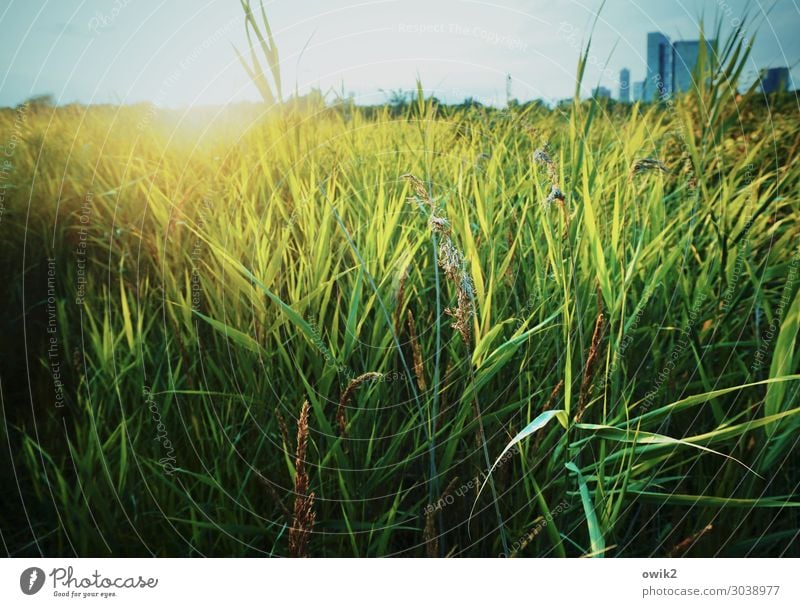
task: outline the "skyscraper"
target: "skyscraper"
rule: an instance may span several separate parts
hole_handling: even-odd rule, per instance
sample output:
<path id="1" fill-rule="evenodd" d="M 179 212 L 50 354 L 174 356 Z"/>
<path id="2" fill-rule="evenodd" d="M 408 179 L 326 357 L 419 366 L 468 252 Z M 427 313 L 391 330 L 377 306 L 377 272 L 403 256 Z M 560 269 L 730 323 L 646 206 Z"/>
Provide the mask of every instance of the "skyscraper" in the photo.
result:
<path id="1" fill-rule="evenodd" d="M 697 84 L 693 79 L 693 71 L 696 66 L 700 56 L 700 40 L 691 40 L 689 41 L 677 41 L 673 43 L 672 76 L 672 88 L 673 92 L 681 92 L 689 90 Z M 706 40 L 706 62 L 712 56 L 715 40 Z"/>
<path id="2" fill-rule="evenodd" d="M 633 87 L 633 100 L 634 102 L 643 100 L 644 81 L 635 81 Z"/>
<path id="3" fill-rule="evenodd" d="M 651 101 L 658 100 L 672 92 L 672 48 L 668 38 L 660 32 L 649 32 L 647 36 L 647 67 L 643 95 L 644 101 Z"/>
<path id="4" fill-rule="evenodd" d="M 622 102 L 630 102 L 630 72 L 627 68 L 623 68 L 620 72 L 619 91 L 619 100 Z"/>
<path id="5" fill-rule="evenodd" d="M 760 77 L 760 83 L 761 91 L 765 94 L 788 90 L 789 82 L 789 71 L 787 67 L 778 67 L 776 68 L 770 68 L 762 71 Z"/>

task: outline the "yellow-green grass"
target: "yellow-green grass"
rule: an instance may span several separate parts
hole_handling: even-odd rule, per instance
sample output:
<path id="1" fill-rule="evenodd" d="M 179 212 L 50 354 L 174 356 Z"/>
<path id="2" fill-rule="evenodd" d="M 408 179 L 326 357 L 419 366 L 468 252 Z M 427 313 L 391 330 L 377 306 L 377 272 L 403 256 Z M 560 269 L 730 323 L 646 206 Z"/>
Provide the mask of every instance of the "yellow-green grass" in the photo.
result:
<path id="1" fill-rule="evenodd" d="M 442 107 L 422 96 L 401 110 L 296 104 L 263 113 L 257 108 L 179 115 L 138 107 L 40 108 L 0 112 L 2 140 L 16 140 L 3 183 L 1 274 L 7 290 L 2 309 L 3 542 L 14 555 L 286 555 L 292 508 L 296 419 L 304 400 L 311 402 L 308 466 L 316 520 L 308 551 L 312 556 L 424 555 L 432 526 L 442 555 L 665 555 L 677 550 L 693 555 L 798 554 L 798 298 L 800 255 L 797 105 L 793 96 L 766 101 L 718 86 L 653 107 L 577 101 L 552 110 L 533 104 L 502 110 Z M 457 291 L 437 265 L 437 236 L 428 224 L 431 211 L 444 218 L 474 286 L 474 317 L 468 344 L 450 327 Z M 560 381 L 565 383 L 548 405 L 554 413 L 487 477 L 485 472 L 517 433 L 538 417 Z M 343 437 L 336 412 L 350 379 L 375 371 L 347 397 Z M 594 370 L 584 377 L 597 318 L 603 314 Z M 668 170 L 631 171 L 636 160 L 658 158 Z M 435 208 L 411 188 L 406 173 L 420 177 Z M 566 200 L 549 203 L 553 168 Z M 537 149 L 547 150 L 553 167 L 533 160 Z M 412 310 L 417 337 L 412 341 L 407 312 Z M 54 363 L 64 387 L 53 386 Z"/>

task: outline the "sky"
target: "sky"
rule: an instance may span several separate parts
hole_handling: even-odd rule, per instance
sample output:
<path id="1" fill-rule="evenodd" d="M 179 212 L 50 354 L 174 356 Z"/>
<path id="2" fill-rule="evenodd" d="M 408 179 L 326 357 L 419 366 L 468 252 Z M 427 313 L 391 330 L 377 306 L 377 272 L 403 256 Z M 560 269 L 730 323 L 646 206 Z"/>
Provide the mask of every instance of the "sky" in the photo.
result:
<path id="1" fill-rule="evenodd" d="M 511 98 L 553 101 L 573 95 L 578 57 L 603 1 L 599 0 L 498 0 L 493 2 L 470 0 L 275 0 L 263 2 L 281 55 L 284 94 L 320 88 L 326 95 L 353 94 L 359 103 L 381 103 L 393 90 L 412 90 L 418 77 L 428 93 L 450 102 L 470 97 L 496 105 L 505 104 L 509 82 Z M 238 61 L 234 49 L 247 50 L 240 0 L 0 0 L 0 106 L 14 105 L 36 94 L 52 94 L 59 103 L 133 103 L 148 101 L 163 107 L 221 104 L 259 99 L 258 93 Z M 596 21 L 583 92 L 586 96 L 598 83 L 617 93 L 619 69 L 629 67 L 632 81 L 644 79 L 646 32 L 659 30 L 674 40 L 698 38 L 700 17 L 710 24 L 720 17 L 724 31 L 731 31 L 747 10 L 757 31 L 746 75 L 752 79 L 760 68 L 791 66 L 793 83 L 800 83 L 800 0 L 607 0 Z"/>

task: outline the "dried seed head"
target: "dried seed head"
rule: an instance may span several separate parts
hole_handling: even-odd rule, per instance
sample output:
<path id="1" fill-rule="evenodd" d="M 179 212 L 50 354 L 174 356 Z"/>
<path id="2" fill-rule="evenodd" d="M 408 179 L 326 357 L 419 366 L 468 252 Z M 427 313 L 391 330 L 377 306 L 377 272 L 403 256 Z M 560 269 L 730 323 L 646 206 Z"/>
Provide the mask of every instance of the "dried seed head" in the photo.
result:
<path id="1" fill-rule="evenodd" d="M 444 234 L 448 234 L 450 231 L 449 223 L 445 218 L 441 217 L 431 214 L 429 221 L 430 226 L 432 231 Z"/>
<path id="2" fill-rule="evenodd" d="M 556 201 L 565 202 L 565 196 L 561 190 L 555 185 L 551 185 L 551 190 L 546 200 L 547 203 L 550 204 L 554 203 Z"/>
<path id="3" fill-rule="evenodd" d="M 669 173 L 669 169 L 664 163 L 657 159 L 653 158 L 645 158 L 634 161 L 631 166 L 629 177 L 630 180 L 634 175 L 645 172 L 654 170 L 658 170 L 665 173 Z"/>
<path id="4" fill-rule="evenodd" d="M 369 380 L 382 378 L 382 374 L 377 372 L 367 372 L 351 380 L 349 384 L 340 397 L 339 405 L 337 409 L 337 420 L 341 435 L 346 437 L 346 408 L 353 394 L 361 384 Z"/>
<path id="5" fill-rule="evenodd" d="M 668 557 L 673 558 L 681 555 L 689 549 L 702 537 L 714 529 L 712 524 L 708 524 L 703 528 L 680 542 L 670 550 L 667 554 Z"/>
<path id="6" fill-rule="evenodd" d="M 547 152 L 544 148 L 539 148 L 534 152 L 533 157 L 536 162 L 543 165 L 549 165 L 553 164 L 552 160 Z"/>
<path id="7" fill-rule="evenodd" d="M 307 399 L 303 404 L 298 421 L 297 442 L 295 464 L 295 489 L 294 514 L 292 524 L 289 533 L 289 547 L 288 554 L 292 557 L 302 557 L 307 556 L 307 546 L 316 516 L 313 509 L 314 493 L 308 493 L 309 477 L 305 467 L 309 428 L 308 422 L 310 405 Z"/>
<path id="8" fill-rule="evenodd" d="M 407 321 L 413 357 L 414 369 L 419 389 L 423 392 L 427 391 L 427 386 L 424 374 L 424 367 L 422 353 L 419 343 L 416 330 L 414 317 L 412 312 L 409 308 L 407 315 Z"/>
<path id="9" fill-rule="evenodd" d="M 405 294 L 405 284 L 409 275 L 410 265 L 406 265 L 400 275 L 398 282 L 398 287 L 396 293 L 396 308 L 395 312 L 396 316 L 395 323 L 395 332 L 398 333 L 401 320 L 401 312 L 404 304 Z"/>
<path id="10" fill-rule="evenodd" d="M 461 254 L 453 244 L 451 239 L 446 235 L 440 242 L 438 254 L 438 261 L 439 265 L 443 270 L 448 278 L 454 282 L 458 283 L 458 276 L 462 266 L 462 259 Z"/>
<path id="11" fill-rule="evenodd" d="M 449 308 L 444 311 L 456 320 L 451 326 L 460 333 L 465 343 L 469 346 L 470 334 L 470 324 L 474 315 L 474 289 L 472 281 L 465 267 L 463 255 L 455 245 L 451 237 L 451 229 L 447 219 L 436 214 L 434 204 L 427 193 L 421 180 L 410 174 L 406 174 L 402 176 L 409 181 L 417 196 L 431 206 L 431 214 L 428 222 L 432 233 L 441 235 L 439 245 L 437 259 L 438 264 L 446 276 L 456 286 L 458 304 L 456 308 Z"/>
<path id="12" fill-rule="evenodd" d="M 457 298 L 458 306 L 454 309 L 448 308 L 444 311 L 455 319 L 451 327 L 461 335 L 465 344 L 469 344 L 471 333 L 470 327 L 474 313 L 471 285 L 471 282 L 467 276 L 466 279 L 469 283 L 469 289 L 459 288 Z M 462 280 L 462 286 L 466 281 Z"/>
<path id="13" fill-rule="evenodd" d="M 564 195 L 559 188 L 559 178 L 557 168 L 548 151 L 548 145 L 536 150 L 533 155 L 534 161 L 546 167 L 551 187 L 551 191 L 546 200 L 547 203 L 552 203 L 558 200 L 562 203 L 565 199 Z"/>
<path id="14" fill-rule="evenodd" d="M 424 183 L 418 178 L 412 174 L 408 173 L 401 176 L 408 181 L 414 193 L 420 200 L 433 208 L 434 204 L 429 195 Z M 410 202 L 414 202 L 414 198 L 407 200 Z"/>
<path id="15" fill-rule="evenodd" d="M 605 319 L 604 315 L 601 311 L 597 317 L 588 356 L 585 365 L 583 377 L 581 384 L 580 396 L 575 419 L 579 422 L 583 415 L 590 394 L 590 390 L 594 374 L 594 369 L 599 356 L 601 343 L 605 333 Z"/>
<path id="16" fill-rule="evenodd" d="M 466 269 L 462 269 L 461 283 L 460 287 L 461 291 L 470 299 L 470 302 L 474 297 L 474 290 L 473 283 L 470 276 L 467 272 Z"/>

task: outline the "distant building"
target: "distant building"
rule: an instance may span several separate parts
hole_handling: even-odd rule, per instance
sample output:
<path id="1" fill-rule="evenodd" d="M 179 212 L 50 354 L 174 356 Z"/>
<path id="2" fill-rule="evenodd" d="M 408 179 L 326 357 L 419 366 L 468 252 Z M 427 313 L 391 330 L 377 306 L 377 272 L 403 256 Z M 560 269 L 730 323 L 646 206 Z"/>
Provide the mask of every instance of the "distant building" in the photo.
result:
<path id="1" fill-rule="evenodd" d="M 635 102 L 639 101 L 643 101 L 644 81 L 636 81 L 633 85 L 633 101 Z"/>
<path id="2" fill-rule="evenodd" d="M 693 73 L 699 59 L 701 46 L 699 40 L 692 40 L 688 41 L 677 41 L 672 44 L 673 53 L 672 62 L 672 92 L 683 92 L 691 89 L 698 84 L 694 82 Z M 711 57 L 716 40 L 706 40 L 706 60 Z"/>
<path id="3" fill-rule="evenodd" d="M 672 47 L 667 37 L 659 32 L 649 32 L 647 36 L 647 70 L 644 83 L 643 100 L 649 102 L 660 99 L 672 93 Z"/>
<path id="4" fill-rule="evenodd" d="M 669 38 L 660 32 L 649 32 L 647 36 L 647 59 L 646 74 L 640 98 L 634 89 L 634 99 L 650 102 L 659 100 L 676 93 L 690 90 L 696 84 L 693 80 L 693 73 L 700 57 L 701 44 L 700 40 L 691 40 L 670 42 Z M 705 53 L 707 58 L 711 57 L 716 44 L 716 40 L 705 40 Z"/>
<path id="5" fill-rule="evenodd" d="M 619 91 L 619 100 L 622 102 L 630 102 L 630 72 L 627 68 L 623 68 L 620 72 Z"/>
<path id="6" fill-rule="evenodd" d="M 789 71 L 787 67 L 779 67 L 775 68 L 770 68 L 762 71 L 760 75 L 760 85 L 761 91 L 765 94 L 769 94 L 777 92 L 782 92 L 788 90 L 789 86 Z"/>
<path id="7" fill-rule="evenodd" d="M 593 90 L 592 96 L 599 99 L 602 98 L 611 98 L 611 90 L 607 88 L 602 86 L 598 86 Z"/>

